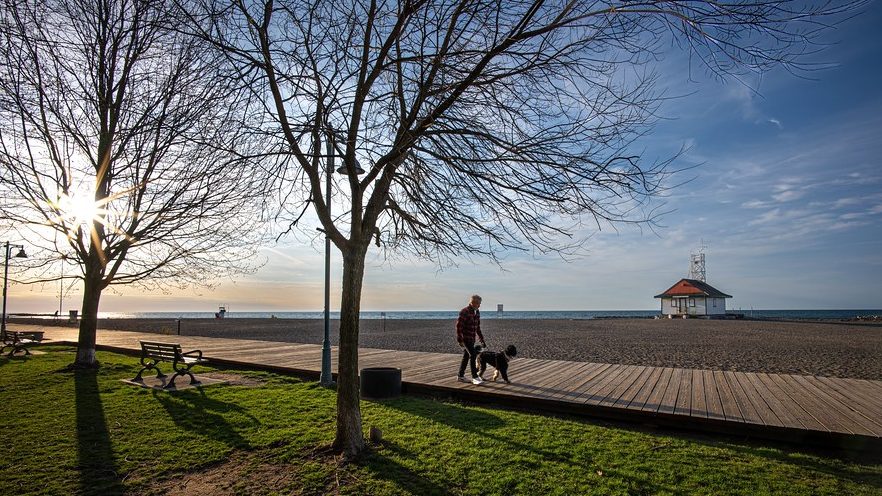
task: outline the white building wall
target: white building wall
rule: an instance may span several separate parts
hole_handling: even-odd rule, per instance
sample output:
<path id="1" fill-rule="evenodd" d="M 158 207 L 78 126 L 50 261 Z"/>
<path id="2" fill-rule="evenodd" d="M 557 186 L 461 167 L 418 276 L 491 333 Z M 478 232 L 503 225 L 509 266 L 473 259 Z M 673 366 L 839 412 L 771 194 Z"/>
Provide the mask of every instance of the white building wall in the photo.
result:
<path id="1" fill-rule="evenodd" d="M 726 298 L 708 298 L 707 309 L 707 315 L 724 315 L 726 312 L 726 306 L 725 308 Z M 715 302 L 716 306 L 713 306 Z"/>
<path id="2" fill-rule="evenodd" d="M 691 297 L 687 299 L 683 298 L 687 302 L 685 314 L 690 316 L 723 315 L 726 313 L 725 298 Z M 678 302 L 681 298 L 660 298 L 660 313 L 665 316 L 670 315 L 678 316 L 684 314 L 678 306 Z M 694 302 L 694 307 L 691 303 Z"/>

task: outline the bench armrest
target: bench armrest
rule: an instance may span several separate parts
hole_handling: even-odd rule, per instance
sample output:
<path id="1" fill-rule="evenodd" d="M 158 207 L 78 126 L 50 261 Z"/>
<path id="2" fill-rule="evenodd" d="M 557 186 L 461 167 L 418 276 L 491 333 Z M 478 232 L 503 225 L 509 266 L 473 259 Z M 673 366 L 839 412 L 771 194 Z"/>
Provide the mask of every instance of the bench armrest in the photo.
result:
<path id="1" fill-rule="evenodd" d="M 195 357 L 196 358 L 202 359 L 202 351 L 200 350 L 194 350 L 181 354 L 182 357 L 186 357 L 191 358 Z"/>

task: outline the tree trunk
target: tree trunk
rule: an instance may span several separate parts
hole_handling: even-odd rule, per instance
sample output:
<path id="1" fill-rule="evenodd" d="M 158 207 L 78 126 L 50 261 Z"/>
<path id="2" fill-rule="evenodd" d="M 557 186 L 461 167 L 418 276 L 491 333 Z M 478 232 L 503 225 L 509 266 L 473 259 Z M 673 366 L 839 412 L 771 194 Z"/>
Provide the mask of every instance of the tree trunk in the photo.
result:
<path id="1" fill-rule="evenodd" d="M 360 454 L 365 446 L 361 422 L 358 365 L 359 317 L 364 271 L 365 250 L 355 250 L 351 253 L 343 253 L 344 261 L 340 321 L 340 330 L 337 387 L 337 410 L 336 437 L 333 445 L 334 449 L 343 453 L 346 458 L 352 459 Z"/>
<path id="2" fill-rule="evenodd" d="M 98 363 L 95 358 L 96 333 L 97 329 L 97 316 L 102 289 L 102 274 L 93 274 L 94 269 L 88 270 L 84 282 L 84 293 L 82 307 L 82 314 L 79 329 L 76 359 L 72 367 L 77 368 L 98 368 Z"/>

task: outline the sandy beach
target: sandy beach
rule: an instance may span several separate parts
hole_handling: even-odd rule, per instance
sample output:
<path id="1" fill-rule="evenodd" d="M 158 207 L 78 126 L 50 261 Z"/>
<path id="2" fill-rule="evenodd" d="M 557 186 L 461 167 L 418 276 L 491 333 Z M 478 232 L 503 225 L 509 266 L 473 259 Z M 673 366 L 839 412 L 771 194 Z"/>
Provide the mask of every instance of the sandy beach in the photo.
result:
<path id="1" fill-rule="evenodd" d="M 754 372 L 786 373 L 882 380 L 882 326 L 878 323 L 826 322 L 793 322 L 742 320 L 597 319 L 593 320 L 524 320 L 483 318 L 482 327 L 489 349 L 498 350 L 509 344 L 516 344 L 521 357 L 642 365 Z M 181 321 L 181 334 L 188 335 L 320 344 L 323 333 L 323 320 L 227 318 L 222 320 L 208 319 L 186 319 Z M 385 320 L 362 320 L 359 343 L 363 347 L 430 352 L 457 353 L 459 349 L 454 340 L 454 320 Z M 176 334 L 177 321 L 158 319 L 101 319 L 99 328 Z M 332 344 L 337 345 L 337 321 L 331 321 Z M 48 321 L 17 318 L 16 322 L 28 322 L 46 325 Z"/>

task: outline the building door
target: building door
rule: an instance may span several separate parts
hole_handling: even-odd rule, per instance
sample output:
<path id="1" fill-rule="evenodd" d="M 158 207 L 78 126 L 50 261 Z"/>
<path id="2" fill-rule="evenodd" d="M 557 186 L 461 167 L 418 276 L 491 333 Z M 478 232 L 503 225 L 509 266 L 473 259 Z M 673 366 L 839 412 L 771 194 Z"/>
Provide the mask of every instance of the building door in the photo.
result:
<path id="1" fill-rule="evenodd" d="M 678 303 L 678 314 L 682 315 L 687 314 L 688 308 L 688 298 L 679 298 L 677 299 Z"/>

